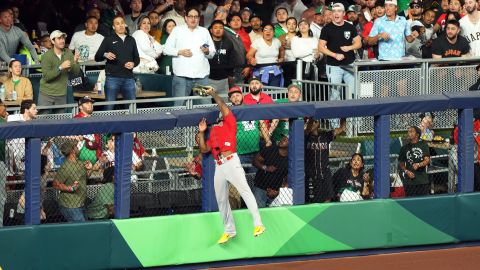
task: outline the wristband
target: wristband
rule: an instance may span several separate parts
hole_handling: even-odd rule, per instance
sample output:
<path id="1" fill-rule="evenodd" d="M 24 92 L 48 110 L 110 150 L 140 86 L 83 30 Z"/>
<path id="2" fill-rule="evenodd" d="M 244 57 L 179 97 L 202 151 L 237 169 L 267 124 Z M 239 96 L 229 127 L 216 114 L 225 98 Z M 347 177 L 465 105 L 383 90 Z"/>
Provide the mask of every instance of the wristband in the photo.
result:
<path id="1" fill-rule="evenodd" d="M 72 184 L 70 187 L 70 191 L 71 193 L 75 192 L 75 188 Z"/>
<path id="2" fill-rule="evenodd" d="M 62 71 L 62 67 L 60 65 L 58 68 L 59 71 Z"/>
<path id="3" fill-rule="evenodd" d="M 262 166 L 262 170 L 266 171 L 267 167 L 268 166 L 264 165 Z"/>

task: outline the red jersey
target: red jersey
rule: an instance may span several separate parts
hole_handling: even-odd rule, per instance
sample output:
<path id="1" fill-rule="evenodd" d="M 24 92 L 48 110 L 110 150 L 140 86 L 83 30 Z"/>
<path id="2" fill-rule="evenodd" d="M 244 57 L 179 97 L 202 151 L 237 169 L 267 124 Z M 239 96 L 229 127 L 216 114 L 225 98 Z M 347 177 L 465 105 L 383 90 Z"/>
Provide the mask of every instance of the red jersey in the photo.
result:
<path id="1" fill-rule="evenodd" d="M 249 34 L 245 31 L 243 27 L 242 27 L 237 33 L 242 41 L 243 44 L 246 50 L 247 53 L 250 49 L 252 42 L 251 42 Z"/>
<path id="2" fill-rule="evenodd" d="M 362 38 L 365 39 L 368 37 L 373 27 L 373 21 L 369 21 L 371 22 L 368 22 L 364 25 L 364 29 L 362 33 Z M 374 59 L 375 57 L 374 51 L 373 50 L 373 46 L 368 46 L 367 49 L 368 55 L 368 59 Z"/>
<path id="3" fill-rule="evenodd" d="M 243 103 L 244 104 L 248 105 L 259 104 L 273 104 L 274 102 L 272 98 L 269 95 L 262 92 L 260 92 L 260 97 L 258 101 L 255 99 L 254 99 L 252 94 L 250 93 L 244 96 Z"/>
<path id="4" fill-rule="evenodd" d="M 210 129 L 210 133 L 209 138 L 206 143 L 210 148 L 215 159 L 218 160 L 218 154 L 227 151 L 236 152 L 236 138 L 237 128 L 236 119 L 231 110 L 228 115 L 224 117 L 223 121 L 218 124 L 216 124 Z"/>

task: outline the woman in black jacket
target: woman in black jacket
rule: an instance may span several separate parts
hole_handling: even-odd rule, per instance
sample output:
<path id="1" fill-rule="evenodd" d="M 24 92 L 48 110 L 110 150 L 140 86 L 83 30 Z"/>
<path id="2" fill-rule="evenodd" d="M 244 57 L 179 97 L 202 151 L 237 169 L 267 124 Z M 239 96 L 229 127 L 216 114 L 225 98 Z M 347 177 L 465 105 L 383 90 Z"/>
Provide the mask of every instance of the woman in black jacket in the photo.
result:
<path id="1" fill-rule="evenodd" d="M 334 190 L 337 199 L 341 201 L 354 201 L 361 200 L 364 187 L 364 182 L 363 178 L 364 172 L 364 160 L 362 155 L 358 153 L 353 154 L 349 163 L 345 168 L 339 168 L 333 176 Z"/>

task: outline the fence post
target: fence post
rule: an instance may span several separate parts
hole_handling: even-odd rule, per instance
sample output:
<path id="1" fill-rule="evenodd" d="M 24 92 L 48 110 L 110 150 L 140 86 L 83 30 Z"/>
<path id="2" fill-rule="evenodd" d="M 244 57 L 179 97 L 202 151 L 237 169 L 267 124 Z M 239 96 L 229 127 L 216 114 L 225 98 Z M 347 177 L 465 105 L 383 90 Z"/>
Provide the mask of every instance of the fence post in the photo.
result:
<path id="1" fill-rule="evenodd" d="M 114 201 L 115 219 L 122 219 L 129 218 L 130 214 L 130 200 L 131 178 L 133 143 L 133 133 L 121 133 L 116 136 L 115 141 L 115 155 L 114 186 Z"/>
<path id="2" fill-rule="evenodd" d="M 41 142 L 39 138 L 26 138 L 25 159 L 25 225 L 35 225 L 40 224 L 40 183 L 41 179 L 40 170 L 41 162 L 40 158 L 41 146 Z"/>
<path id="3" fill-rule="evenodd" d="M 288 182 L 289 186 L 293 191 L 293 205 L 300 205 L 305 203 L 305 193 L 304 150 L 304 121 L 299 119 L 292 121 L 289 131 L 288 159 Z"/>
<path id="4" fill-rule="evenodd" d="M 302 63 L 303 61 L 299 59 L 298 61 L 297 59 L 296 70 L 296 80 L 302 80 L 302 75 L 303 63 Z"/>
<path id="5" fill-rule="evenodd" d="M 390 149 L 390 115 L 381 115 L 374 117 L 374 187 L 375 198 L 389 198 L 390 188 L 390 159 L 389 155 Z"/>
<path id="6" fill-rule="evenodd" d="M 202 159 L 202 212 L 212 212 L 218 210 L 218 206 L 216 200 L 214 187 L 214 183 L 215 165 L 212 154 L 203 154 Z"/>
<path id="7" fill-rule="evenodd" d="M 473 167 L 474 163 L 473 142 L 473 109 L 464 109 L 462 110 L 458 110 L 458 191 L 463 193 L 468 192 L 472 192 L 474 188 L 473 173 L 474 169 Z"/>

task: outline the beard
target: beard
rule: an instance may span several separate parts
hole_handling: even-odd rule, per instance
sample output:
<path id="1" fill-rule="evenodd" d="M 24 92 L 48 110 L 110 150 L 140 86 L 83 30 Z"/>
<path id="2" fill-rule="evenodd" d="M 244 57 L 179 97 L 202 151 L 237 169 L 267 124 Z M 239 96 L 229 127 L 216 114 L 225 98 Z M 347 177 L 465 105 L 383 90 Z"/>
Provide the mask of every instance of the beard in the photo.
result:
<path id="1" fill-rule="evenodd" d="M 258 95 L 260 93 L 261 89 L 261 88 L 256 89 L 254 88 L 255 89 L 250 89 L 250 93 L 253 95 Z"/>

